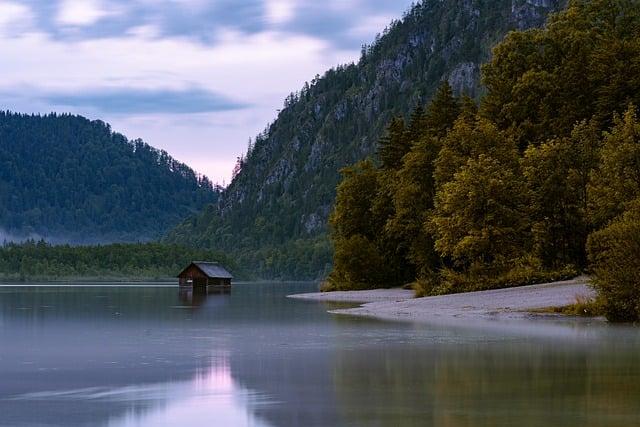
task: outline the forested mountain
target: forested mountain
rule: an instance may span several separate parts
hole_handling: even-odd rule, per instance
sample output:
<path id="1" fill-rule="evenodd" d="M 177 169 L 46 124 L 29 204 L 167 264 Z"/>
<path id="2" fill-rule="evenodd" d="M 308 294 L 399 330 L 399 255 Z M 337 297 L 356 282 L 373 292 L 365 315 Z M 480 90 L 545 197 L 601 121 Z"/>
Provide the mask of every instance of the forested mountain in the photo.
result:
<path id="1" fill-rule="evenodd" d="M 56 242 L 88 243 L 122 241 L 142 241 L 158 238 L 169 229 L 206 205 L 217 201 L 218 193 L 206 177 L 199 176 L 192 169 L 140 140 L 130 141 L 123 135 L 113 132 L 108 124 L 72 115 L 25 115 L 0 111 L 0 240 L 7 236 L 26 237 L 38 236 Z"/>
<path id="2" fill-rule="evenodd" d="M 332 249 L 326 237 L 328 217 L 333 205 L 340 169 L 372 154 L 388 123 L 395 116 L 406 116 L 416 108 L 427 103 L 443 80 L 448 80 L 456 92 L 478 97 L 482 91 L 479 81 L 480 65 L 489 59 L 491 48 L 510 30 L 542 26 L 549 13 L 560 9 L 565 2 L 561 0 L 424 0 L 417 4 L 400 20 L 394 22 L 369 46 L 364 46 L 359 63 L 340 66 L 327 72 L 288 97 L 278 117 L 254 142 L 245 157 L 239 160 L 236 177 L 222 195 L 220 202 L 181 224 L 167 237 L 167 241 L 234 251 L 242 263 L 264 277 L 314 278 L 328 271 Z"/>

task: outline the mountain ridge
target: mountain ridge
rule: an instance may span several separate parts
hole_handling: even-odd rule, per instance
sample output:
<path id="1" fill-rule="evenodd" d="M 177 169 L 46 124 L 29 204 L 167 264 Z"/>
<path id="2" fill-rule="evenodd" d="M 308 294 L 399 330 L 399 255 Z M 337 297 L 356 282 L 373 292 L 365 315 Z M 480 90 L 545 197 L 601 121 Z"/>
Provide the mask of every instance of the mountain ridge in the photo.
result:
<path id="1" fill-rule="evenodd" d="M 307 278 L 321 275 L 326 269 L 331 248 L 324 240 L 340 169 L 372 154 L 389 121 L 396 116 L 408 116 L 417 106 L 426 104 L 442 80 L 448 80 L 455 91 L 477 97 L 481 94 L 480 67 L 489 58 L 491 47 L 509 31 L 542 26 L 548 14 L 561 9 L 565 2 L 558 0 L 501 0 L 492 2 L 479 0 L 426 0 L 415 5 L 399 20 L 392 22 L 370 46 L 364 46 L 359 63 L 343 65 L 330 70 L 287 98 L 276 120 L 255 140 L 246 156 L 240 160 L 231 183 L 222 194 L 218 204 L 183 222 L 167 236 L 167 241 L 235 251 L 263 277 L 291 277 L 301 274 Z M 292 254 L 291 247 L 296 242 L 301 262 L 308 256 L 319 260 L 305 271 L 287 271 L 288 267 L 277 264 Z"/>

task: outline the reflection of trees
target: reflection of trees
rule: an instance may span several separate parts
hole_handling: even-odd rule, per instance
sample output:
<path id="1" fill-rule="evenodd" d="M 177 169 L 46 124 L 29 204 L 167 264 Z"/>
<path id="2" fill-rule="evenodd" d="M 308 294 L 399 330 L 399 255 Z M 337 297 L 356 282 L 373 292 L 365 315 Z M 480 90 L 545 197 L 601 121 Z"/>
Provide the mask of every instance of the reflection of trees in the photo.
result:
<path id="1" fill-rule="evenodd" d="M 515 343 L 507 346 L 483 345 L 479 346 L 455 345 L 419 350 L 378 349 L 367 352 L 366 356 L 359 352 L 341 351 L 336 356 L 334 374 L 337 396 L 342 405 L 344 417 L 353 425 L 409 426 L 522 426 L 559 425 L 604 426 L 640 425 L 640 410 L 639 353 L 626 350 L 619 354 L 602 349 L 598 351 L 578 350 L 574 348 L 559 350 L 550 345 Z"/>
<path id="2" fill-rule="evenodd" d="M 115 314 L 122 321 L 146 321 L 153 319 L 157 321 L 173 322 L 185 319 L 185 312 L 176 309 L 204 305 L 206 309 L 202 316 L 217 316 L 229 303 L 229 295 L 200 295 L 186 295 L 180 292 L 177 287 L 135 286 L 137 285 L 104 287 L 99 285 L 87 285 L 83 286 L 51 286 L 15 288 L 3 293 L 0 299 L 0 319 L 4 313 L 11 313 L 7 321 L 43 322 L 44 323 L 67 320 L 76 323 L 86 320 L 92 322 L 113 319 Z"/>
<path id="3" fill-rule="evenodd" d="M 336 401 L 332 380 L 331 349 L 326 347 L 306 349 L 295 348 L 297 343 L 304 343 L 306 330 L 294 328 L 287 337 L 279 336 L 276 330 L 279 326 L 274 325 L 270 332 L 263 328 L 264 338 L 249 334 L 238 337 L 234 349 L 239 351 L 231 355 L 230 360 L 232 376 L 241 388 L 255 390 L 265 395 L 271 404 L 264 405 L 259 402 L 249 402 L 248 409 L 256 416 L 275 426 L 281 427 L 294 426 L 314 427 L 339 426 L 343 424 L 337 411 L 339 402 Z M 252 341 L 255 346 L 252 351 L 246 343 Z"/>

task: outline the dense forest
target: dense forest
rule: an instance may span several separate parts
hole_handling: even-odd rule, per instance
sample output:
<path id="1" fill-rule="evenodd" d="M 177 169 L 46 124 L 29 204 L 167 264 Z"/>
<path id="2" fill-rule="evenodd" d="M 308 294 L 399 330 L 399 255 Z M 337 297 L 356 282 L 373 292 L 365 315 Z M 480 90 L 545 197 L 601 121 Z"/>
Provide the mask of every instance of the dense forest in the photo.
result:
<path id="1" fill-rule="evenodd" d="M 221 196 L 220 203 L 185 221 L 168 235 L 167 241 L 234 252 L 240 263 L 264 278 L 322 278 L 331 267 L 332 246 L 327 236 L 327 220 L 335 199 L 335 189 L 340 179 L 339 170 L 374 153 L 376 144 L 392 117 L 407 114 L 430 99 L 443 79 L 449 81 L 457 93 L 464 92 L 478 98 L 484 91 L 479 81 L 480 65 L 489 59 L 492 47 L 510 30 L 542 26 L 549 12 L 558 10 L 565 4 L 563 0 L 530 1 L 526 0 L 423 0 L 412 7 L 402 19 L 394 22 L 370 45 L 363 47 L 360 61 L 330 70 L 322 77 L 318 76 L 300 90 L 288 97 L 277 119 L 251 143 L 248 153 L 239 159 L 234 180 Z"/>
<path id="2" fill-rule="evenodd" d="M 21 244 L 6 244 L 0 247 L 0 280 L 89 280 L 93 279 L 106 280 L 151 280 L 175 278 L 182 269 L 194 260 L 218 261 L 222 264 L 238 278 L 245 278 L 244 274 L 233 260 L 226 255 L 208 250 L 202 250 L 172 245 L 164 245 L 155 243 L 137 244 L 114 244 L 102 246 L 88 246 L 76 247 L 67 245 L 53 246 L 43 241 L 28 241 Z"/>
<path id="3" fill-rule="evenodd" d="M 43 116 L 0 112 L 0 239 L 10 236 L 17 238 L 35 236 L 58 242 L 85 243 L 152 240 L 159 237 L 169 229 L 208 204 L 217 202 L 218 192 L 206 178 L 198 175 L 187 166 L 173 159 L 165 152 L 154 149 L 140 140 L 130 141 L 101 121 L 90 121 L 80 116 L 51 114 Z"/>
<path id="4" fill-rule="evenodd" d="M 595 285 L 606 314 L 611 320 L 640 320 L 640 116 L 640 4 L 633 0 L 572 0 L 567 10 L 552 16 L 544 28 L 510 33 L 493 51 L 492 60 L 483 67 L 482 80 L 487 90 L 479 105 L 469 97 L 456 97 L 446 81 L 424 111 L 418 107 L 406 122 L 399 117 L 391 121 L 374 157 L 344 169 L 331 222 L 335 249 L 334 268 L 326 284 L 326 289 L 357 289 L 397 286 L 412 282 L 420 295 L 433 295 L 518 285 L 570 276 L 586 269 L 595 274 Z"/>

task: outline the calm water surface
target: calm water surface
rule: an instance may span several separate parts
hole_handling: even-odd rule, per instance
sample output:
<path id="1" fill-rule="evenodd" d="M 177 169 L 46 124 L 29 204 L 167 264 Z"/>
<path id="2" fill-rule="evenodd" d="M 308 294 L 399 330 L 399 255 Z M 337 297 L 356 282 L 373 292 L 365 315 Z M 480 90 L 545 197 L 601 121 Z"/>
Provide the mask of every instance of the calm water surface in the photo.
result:
<path id="1" fill-rule="evenodd" d="M 431 426 L 640 426 L 640 329 L 573 323 L 560 325 L 545 321 L 522 326 L 459 328 L 435 327 L 330 316 L 324 304 L 285 299 L 286 294 L 315 290 L 314 284 L 236 284 L 231 295 L 213 295 L 199 301 L 180 296 L 176 287 L 0 287 L 0 426 Z"/>

